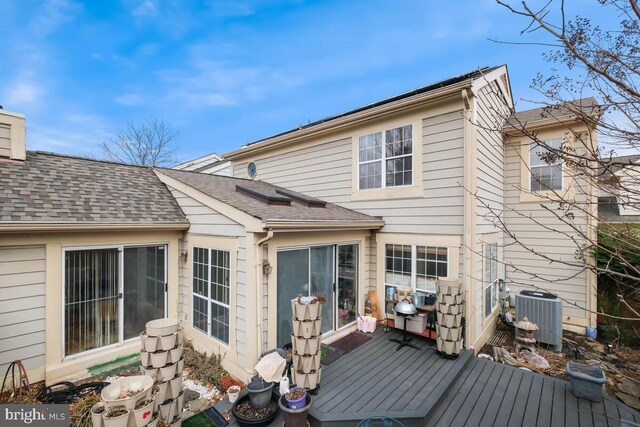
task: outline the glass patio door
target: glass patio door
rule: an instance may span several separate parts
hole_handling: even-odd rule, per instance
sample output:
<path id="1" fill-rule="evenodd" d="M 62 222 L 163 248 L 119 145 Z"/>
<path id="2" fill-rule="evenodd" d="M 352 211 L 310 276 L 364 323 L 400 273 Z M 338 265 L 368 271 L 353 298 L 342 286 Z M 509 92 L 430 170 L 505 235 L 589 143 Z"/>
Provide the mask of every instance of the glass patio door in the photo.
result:
<path id="1" fill-rule="evenodd" d="M 334 330 L 334 309 L 335 304 L 334 289 L 335 278 L 334 269 L 334 246 L 310 247 L 310 257 L 309 261 L 310 267 L 310 283 L 311 283 L 309 295 L 321 295 L 326 298 L 326 302 L 323 307 L 322 312 L 322 333 Z"/>
<path id="2" fill-rule="evenodd" d="M 357 294 L 358 272 L 358 245 L 354 244 L 348 245 L 338 245 L 337 249 L 338 253 L 337 284 L 338 282 L 336 299 L 337 309 L 337 325 L 338 329 L 355 321 L 357 314 Z"/>
<path id="3" fill-rule="evenodd" d="M 299 295 L 309 295 L 309 248 L 302 249 L 279 251 L 277 255 L 277 284 L 278 288 L 277 295 L 277 345 L 280 347 L 287 343 L 291 342 L 292 324 L 292 320 L 291 300 L 295 298 Z"/>
<path id="4" fill-rule="evenodd" d="M 140 246 L 69 250 L 64 251 L 64 341 L 65 356 L 72 355 L 122 342 L 138 336 L 149 320 L 165 317 L 166 297 L 166 245 L 155 245 L 153 246 Z"/>
<path id="5" fill-rule="evenodd" d="M 125 340 L 136 337 L 143 331 L 147 322 L 154 319 L 165 317 L 165 285 L 166 281 L 165 274 L 165 246 L 142 246 L 140 247 L 125 247 L 124 252 L 124 290 L 123 331 Z"/>
<path id="6" fill-rule="evenodd" d="M 120 253 L 117 247 L 108 249 L 100 249 L 69 251 L 65 251 L 65 299 L 64 303 L 65 313 L 65 355 L 70 355 L 120 342 L 120 310 L 119 303 L 121 275 L 120 270 Z"/>

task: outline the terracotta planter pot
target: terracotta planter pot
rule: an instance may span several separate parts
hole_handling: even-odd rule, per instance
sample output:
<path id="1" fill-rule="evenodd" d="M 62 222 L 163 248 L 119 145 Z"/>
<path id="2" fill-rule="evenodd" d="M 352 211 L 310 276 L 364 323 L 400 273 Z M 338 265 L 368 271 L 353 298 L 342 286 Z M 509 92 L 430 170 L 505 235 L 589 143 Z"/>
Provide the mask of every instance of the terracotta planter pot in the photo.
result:
<path id="1" fill-rule="evenodd" d="M 463 304 L 463 296 L 461 295 L 451 295 L 437 293 L 437 299 L 438 303 L 450 305 L 455 304 Z"/>
<path id="2" fill-rule="evenodd" d="M 447 304 L 438 302 L 436 306 L 436 310 L 444 314 L 462 314 L 463 309 L 463 305 L 461 304 Z"/>
<path id="3" fill-rule="evenodd" d="M 438 293 L 449 295 L 457 295 L 461 293 L 462 289 L 462 285 L 456 281 L 452 281 L 438 280 L 436 283 L 436 288 Z"/>
<path id="4" fill-rule="evenodd" d="M 129 423 L 129 419 L 131 415 L 130 410 L 125 414 L 121 415 L 117 417 L 107 417 L 108 412 L 103 413 L 102 417 L 103 419 L 103 423 L 104 427 L 127 427 Z"/>
<path id="5" fill-rule="evenodd" d="M 185 391 L 181 390 L 176 400 L 177 402 L 177 414 L 179 415 L 182 413 L 184 405 L 184 392 Z"/>
<path id="6" fill-rule="evenodd" d="M 452 341 L 459 341 L 462 336 L 462 328 L 455 327 L 453 328 L 449 328 L 445 326 L 441 325 L 437 325 L 436 328 L 437 333 L 442 339 Z"/>
<path id="7" fill-rule="evenodd" d="M 167 397 L 167 392 L 169 384 L 169 381 L 159 383 L 155 385 L 158 386 L 159 390 L 156 396 L 156 408 L 161 404 L 165 402 Z"/>
<path id="8" fill-rule="evenodd" d="M 150 354 L 151 362 L 152 366 L 155 368 L 160 368 L 164 367 L 167 363 L 168 356 L 168 352 L 166 351 L 158 351 Z"/>
<path id="9" fill-rule="evenodd" d="M 292 372 L 293 382 L 298 386 L 303 387 L 307 389 L 316 389 L 320 382 L 321 376 L 322 367 L 316 371 L 309 373 L 303 373 L 293 370 Z"/>
<path id="10" fill-rule="evenodd" d="M 159 411 L 156 411 L 152 416 L 152 422 L 151 420 L 149 424 L 147 424 L 147 427 L 157 427 L 158 424 L 161 418 Z M 153 418 L 154 417 L 156 418 Z"/>
<path id="11" fill-rule="evenodd" d="M 441 352 L 448 355 L 452 355 L 459 354 L 461 346 L 461 341 L 451 341 L 445 340 L 439 337 L 437 339 L 437 349 Z"/>
<path id="12" fill-rule="evenodd" d="M 160 380 L 158 370 L 159 369 L 151 367 L 149 368 L 141 366 L 140 371 L 142 375 L 150 376 L 154 381 L 155 382 L 159 380 Z"/>
<path id="13" fill-rule="evenodd" d="M 172 363 L 176 363 L 182 357 L 183 353 L 183 348 L 182 346 L 178 344 L 178 346 L 170 350 L 170 360 L 168 360 Z"/>
<path id="14" fill-rule="evenodd" d="M 175 417 L 176 413 L 176 407 L 175 400 L 171 399 L 160 405 L 160 410 L 161 418 L 167 422 Z"/>
<path id="15" fill-rule="evenodd" d="M 437 320 L 440 325 L 450 328 L 456 327 L 460 327 L 461 321 L 462 316 L 460 314 L 456 315 L 448 314 L 444 314 L 437 311 Z"/>
<path id="16" fill-rule="evenodd" d="M 140 352 L 140 360 L 141 364 L 143 367 L 147 367 L 151 366 L 150 355 L 150 353 L 145 351 L 143 348 Z"/>
<path id="17" fill-rule="evenodd" d="M 137 427 L 142 427 L 147 425 L 151 421 L 154 410 L 155 403 L 152 398 L 149 403 L 138 409 L 133 410 L 134 415 L 134 419 Z"/>
<path id="18" fill-rule="evenodd" d="M 156 337 L 151 337 L 147 335 L 144 331 L 141 335 L 141 339 L 143 344 L 143 348 L 146 352 L 150 352 L 150 353 L 154 352 L 159 349 L 159 345 L 158 338 Z"/>
<path id="19" fill-rule="evenodd" d="M 169 364 L 162 367 L 160 369 L 160 376 L 162 381 L 166 381 L 171 380 L 176 377 L 176 372 L 177 364 Z"/>
<path id="20" fill-rule="evenodd" d="M 160 341 L 161 349 L 165 351 L 167 351 L 175 348 L 176 347 L 177 339 L 177 333 L 173 333 L 173 334 L 160 337 Z"/>
<path id="21" fill-rule="evenodd" d="M 105 406 L 104 402 L 99 402 L 92 406 L 91 410 L 91 414 L 92 422 L 94 427 L 102 427 L 103 425 L 103 420 L 102 415 L 105 410 Z"/>
<path id="22" fill-rule="evenodd" d="M 320 367 L 320 355 L 299 355 L 293 354 L 293 369 L 297 371 L 305 373 L 309 373 L 318 370 Z"/>
<path id="23" fill-rule="evenodd" d="M 182 384 L 182 376 L 180 375 L 169 381 L 169 385 L 167 393 L 168 397 L 172 398 L 173 399 L 177 398 L 181 390 Z"/>
<path id="24" fill-rule="evenodd" d="M 158 319 L 152 320 L 146 323 L 145 327 L 146 333 L 150 336 L 156 336 L 154 337 L 170 335 L 178 331 L 178 324 L 177 320 L 167 318 Z"/>
<path id="25" fill-rule="evenodd" d="M 298 337 L 292 336 L 293 353 L 300 355 L 313 355 L 317 354 L 320 348 L 321 342 L 321 336 L 309 338 Z"/>

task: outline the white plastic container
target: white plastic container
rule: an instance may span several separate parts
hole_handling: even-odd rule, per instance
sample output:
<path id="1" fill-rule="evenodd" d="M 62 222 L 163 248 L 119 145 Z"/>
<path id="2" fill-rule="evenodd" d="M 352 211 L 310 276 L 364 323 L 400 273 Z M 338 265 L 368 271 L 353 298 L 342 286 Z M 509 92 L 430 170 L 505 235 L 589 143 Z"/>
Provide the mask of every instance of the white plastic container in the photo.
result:
<path id="1" fill-rule="evenodd" d="M 366 333 L 372 333 L 375 331 L 377 323 L 377 318 L 370 316 L 365 316 L 363 317 L 358 317 L 357 322 L 357 327 L 359 331 Z"/>

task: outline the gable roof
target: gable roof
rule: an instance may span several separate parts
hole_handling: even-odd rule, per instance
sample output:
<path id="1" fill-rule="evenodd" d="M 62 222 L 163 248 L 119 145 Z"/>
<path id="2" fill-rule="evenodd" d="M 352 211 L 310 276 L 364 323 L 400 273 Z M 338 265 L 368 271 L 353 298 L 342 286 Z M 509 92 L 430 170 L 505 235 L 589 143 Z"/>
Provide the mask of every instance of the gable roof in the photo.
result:
<path id="1" fill-rule="evenodd" d="M 329 123 L 337 122 L 341 119 L 347 118 L 394 103 L 427 94 L 438 91 L 440 89 L 450 88 L 458 84 L 462 84 L 466 83 L 471 85 L 473 81 L 480 78 L 493 71 L 498 69 L 504 66 L 499 66 L 489 67 L 485 66 L 469 72 L 424 86 L 375 102 L 340 114 L 329 116 L 324 118 L 269 137 L 265 138 L 246 144 L 237 150 L 224 154 L 223 158 L 232 160 L 238 156 L 243 155 L 247 152 L 251 152 L 257 146 L 269 146 L 284 137 L 307 130 L 320 127 Z"/>
<path id="2" fill-rule="evenodd" d="M 540 125 L 557 123 L 577 118 L 578 114 L 598 117 L 600 109 L 594 97 L 588 97 L 554 105 L 546 105 L 542 107 L 536 108 L 514 113 L 507 121 L 507 127 L 516 128 L 521 127 L 525 125 L 533 127 Z"/>
<path id="3" fill-rule="evenodd" d="M 150 168 L 28 150 L 25 162 L 0 162 L 0 229 L 14 229 L 20 226 L 44 228 L 72 227 L 76 226 L 95 229 L 104 226 L 123 228 L 162 228 L 187 229 L 189 224 L 185 215 L 165 185 L 159 181 Z"/>
<path id="4" fill-rule="evenodd" d="M 276 228 L 285 224 L 322 224 L 328 227 L 339 224 L 346 224 L 354 228 L 380 228 L 385 224 L 382 219 L 363 214 L 328 202 L 322 207 L 318 207 L 322 202 L 299 193 L 266 182 L 193 172 L 157 168 L 157 172 L 174 179 L 208 196 L 262 221 L 265 227 Z M 276 199 L 289 199 L 290 205 L 274 204 L 267 203 L 267 198 Z M 303 203 L 299 199 L 307 199 L 311 203 Z"/>

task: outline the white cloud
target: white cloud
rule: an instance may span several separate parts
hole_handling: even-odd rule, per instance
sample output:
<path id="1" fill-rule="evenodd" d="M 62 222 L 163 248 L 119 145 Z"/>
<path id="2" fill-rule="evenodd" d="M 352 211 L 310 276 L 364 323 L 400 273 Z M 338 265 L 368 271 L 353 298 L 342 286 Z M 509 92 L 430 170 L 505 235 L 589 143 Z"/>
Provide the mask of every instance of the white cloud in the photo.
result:
<path id="1" fill-rule="evenodd" d="M 140 105 L 144 103 L 144 99 L 142 95 L 137 94 L 133 93 L 128 93 L 130 94 L 125 94 L 114 98 L 114 102 L 124 105 L 131 106 Z"/>
<path id="2" fill-rule="evenodd" d="M 70 0 L 46 0 L 42 6 L 30 23 L 29 27 L 36 35 L 44 37 L 56 31 L 62 25 L 72 20 L 79 11 L 81 10 L 82 6 Z"/>
<path id="3" fill-rule="evenodd" d="M 156 16 L 158 15 L 158 11 L 157 4 L 152 0 L 145 0 L 137 7 L 132 11 L 133 16 L 139 17 Z"/>
<path id="4" fill-rule="evenodd" d="M 40 101 L 44 91 L 36 84 L 24 81 L 19 81 L 10 85 L 9 84 L 3 96 L 6 104 L 4 105 L 10 109 L 23 108 L 34 106 Z"/>

